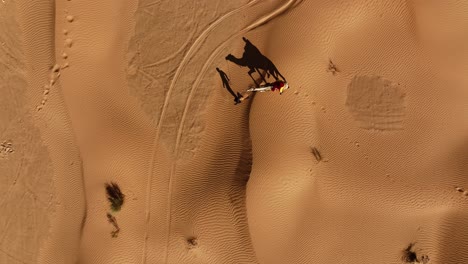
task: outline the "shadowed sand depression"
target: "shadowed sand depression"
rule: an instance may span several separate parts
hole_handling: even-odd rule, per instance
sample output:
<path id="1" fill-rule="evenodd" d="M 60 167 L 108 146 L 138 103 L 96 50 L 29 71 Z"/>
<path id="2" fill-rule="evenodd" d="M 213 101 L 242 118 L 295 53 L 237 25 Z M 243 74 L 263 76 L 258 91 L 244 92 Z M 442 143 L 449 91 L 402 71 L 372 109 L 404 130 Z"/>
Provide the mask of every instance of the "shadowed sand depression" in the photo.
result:
<path id="1" fill-rule="evenodd" d="M 468 94 L 465 89 L 466 49 L 466 36 L 454 28 L 466 28 L 468 5 L 460 2 L 440 3 L 436 1 L 181 1 L 92 1 L 2 1 L 0 24 L 0 86 L 3 93 L 0 114 L 0 159 L 2 196 L 0 204 L 7 214 L 0 215 L 0 263 L 215 263 L 402 263 L 402 251 L 414 242 L 416 261 L 434 263 L 466 263 L 468 259 L 466 231 L 468 194 L 467 171 Z M 223 88 L 216 67 L 221 68 L 230 77 L 233 92 L 242 92 L 253 83 L 246 68 L 225 60 L 227 54 L 241 55 L 245 44 L 241 37 L 246 37 L 276 65 L 291 87 L 284 93 L 260 93 L 234 106 L 231 95 Z M 117 182 L 126 198 L 121 210 L 113 213 L 106 197 L 105 182 Z M 110 236 L 114 226 L 108 222 L 107 213 L 112 213 L 120 229 L 117 237 Z M 330 60 L 338 71 L 330 72 Z"/>

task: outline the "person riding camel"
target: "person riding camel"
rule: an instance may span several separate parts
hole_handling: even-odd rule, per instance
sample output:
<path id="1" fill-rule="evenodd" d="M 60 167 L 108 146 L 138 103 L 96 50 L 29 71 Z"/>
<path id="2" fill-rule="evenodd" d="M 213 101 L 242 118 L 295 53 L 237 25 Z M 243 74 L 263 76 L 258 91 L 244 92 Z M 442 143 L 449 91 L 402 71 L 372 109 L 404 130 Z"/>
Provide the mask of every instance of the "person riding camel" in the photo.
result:
<path id="1" fill-rule="evenodd" d="M 262 85 L 259 86 L 261 87 L 252 87 L 247 90 L 247 92 L 263 92 L 279 90 L 280 94 L 281 95 L 285 90 L 289 88 L 289 86 L 287 82 L 283 81 L 276 81 L 272 83 L 266 83 Z"/>
<path id="2" fill-rule="evenodd" d="M 269 85 L 271 85 L 272 86 L 271 91 L 279 90 L 280 95 L 282 94 L 285 88 L 285 83 L 282 81 L 277 81 L 275 82 Z"/>

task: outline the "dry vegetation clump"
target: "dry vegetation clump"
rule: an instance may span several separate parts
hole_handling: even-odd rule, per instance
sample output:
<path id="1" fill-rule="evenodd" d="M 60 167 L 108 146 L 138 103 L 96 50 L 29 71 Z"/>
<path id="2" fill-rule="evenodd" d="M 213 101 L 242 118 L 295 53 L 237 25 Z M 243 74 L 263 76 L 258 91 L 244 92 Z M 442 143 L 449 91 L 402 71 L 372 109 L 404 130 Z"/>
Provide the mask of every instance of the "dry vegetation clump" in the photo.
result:
<path id="1" fill-rule="evenodd" d="M 119 226 L 118 226 L 116 218 L 111 214 L 109 213 L 107 213 L 107 217 L 109 222 L 110 223 L 114 226 L 114 230 L 110 232 L 112 237 L 117 237 L 120 230 Z"/>
<path id="2" fill-rule="evenodd" d="M 312 147 L 311 150 L 312 153 L 317 161 L 320 162 L 323 158 L 320 152 L 319 151 L 316 147 Z"/>
<path id="3" fill-rule="evenodd" d="M 121 192 L 120 188 L 117 183 L 111 182 L 110 183 L 106 183 L 106 189 L 108 201 L 110 202 L 111 207 L 112 211 L 116 212 L 120 210 L 124 202 L 125 195 Z"/>
<path id="4" fill-rule="evenodd" d="M 423 255 L 420 257 L 418 257 L 418 255 L 416 252 L 413 248 L 415 244 L 416 243 L 410 243 L 408 247 L 403 250 L 402 261 L 406 262 L 407 263 L 420 263 L 425 264 L 429 262 L 429 258 L 427 255 Z"/>

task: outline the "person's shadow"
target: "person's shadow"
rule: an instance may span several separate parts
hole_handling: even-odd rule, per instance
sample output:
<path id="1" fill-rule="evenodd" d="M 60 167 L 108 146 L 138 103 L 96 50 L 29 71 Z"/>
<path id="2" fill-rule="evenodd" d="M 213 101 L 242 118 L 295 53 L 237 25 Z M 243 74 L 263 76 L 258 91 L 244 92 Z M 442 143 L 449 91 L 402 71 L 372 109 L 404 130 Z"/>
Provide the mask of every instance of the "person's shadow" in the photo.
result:
<path id="1" fill-rule="evenodd" d="M 220 75 L 222 83 L 223 83 L 223 87 L 227 89 L 229 92 L 234 98 L 235 105 L 239 104 L 241 102 L 240 98 L 243 96 L 239 93 L 235 93 L 230 86 L 230 80 L 226 73 L 217 67 L 216 69 Z"/>
<path id="2" fill-rule="evenodd" d="M 241 58 L 238 58 L 231 54 L 227 55 L 225 59 L 234 63 L 240 66 L 249 68 L 249 75 L 257 86 L 260 86 L 252 75 L 252 73 L 257 72 L 265 83 L 268 83 L 265 78 L 261 73 L 260 70 L 264 70 L 267 76 L 268 77 L 272 76 L 278 82 L 280 76 L 286 83 L 286 80 L 282 74 L 279 71 L 272 61 L 262 54 L 257 47 L 252 44 L 249 40 L 243 37 L 244 42 L 245 40 L 244 52 Z"/>

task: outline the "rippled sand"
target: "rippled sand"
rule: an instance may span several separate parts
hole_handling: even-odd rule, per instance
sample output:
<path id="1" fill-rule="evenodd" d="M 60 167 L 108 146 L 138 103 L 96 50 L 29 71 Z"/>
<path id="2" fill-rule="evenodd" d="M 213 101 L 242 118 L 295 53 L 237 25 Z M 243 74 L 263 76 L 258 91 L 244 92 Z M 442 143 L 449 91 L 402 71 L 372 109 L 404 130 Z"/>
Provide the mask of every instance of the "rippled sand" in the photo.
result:
<path id="1" fill-rule="evenodd" d="M 467 48 L 468 5 L 460 1 L 447 2 L 414 0 L 300 1 L 242 0 L 162 1 L 47 1 L 0 1 L 0 168 L 0 263 L 234 263 L 357 263 L 468 263 L 468 213 L 468 131 Z M 232 95 L 224 89 L 217 68 L 228 74 L 232 91 L 241 93 L 254 84 L 248 69 L 225 59 L 229 53 L 238 58 L 244 53 L 244 37 L 254 44 L 277 68 L 292 87 L 280 96 L 277 92 L 258 93 L 234 106 Z M 124 195 L 121 210 L 112 209 L 106 195 L 106 183 L 116 182 Z"/>

